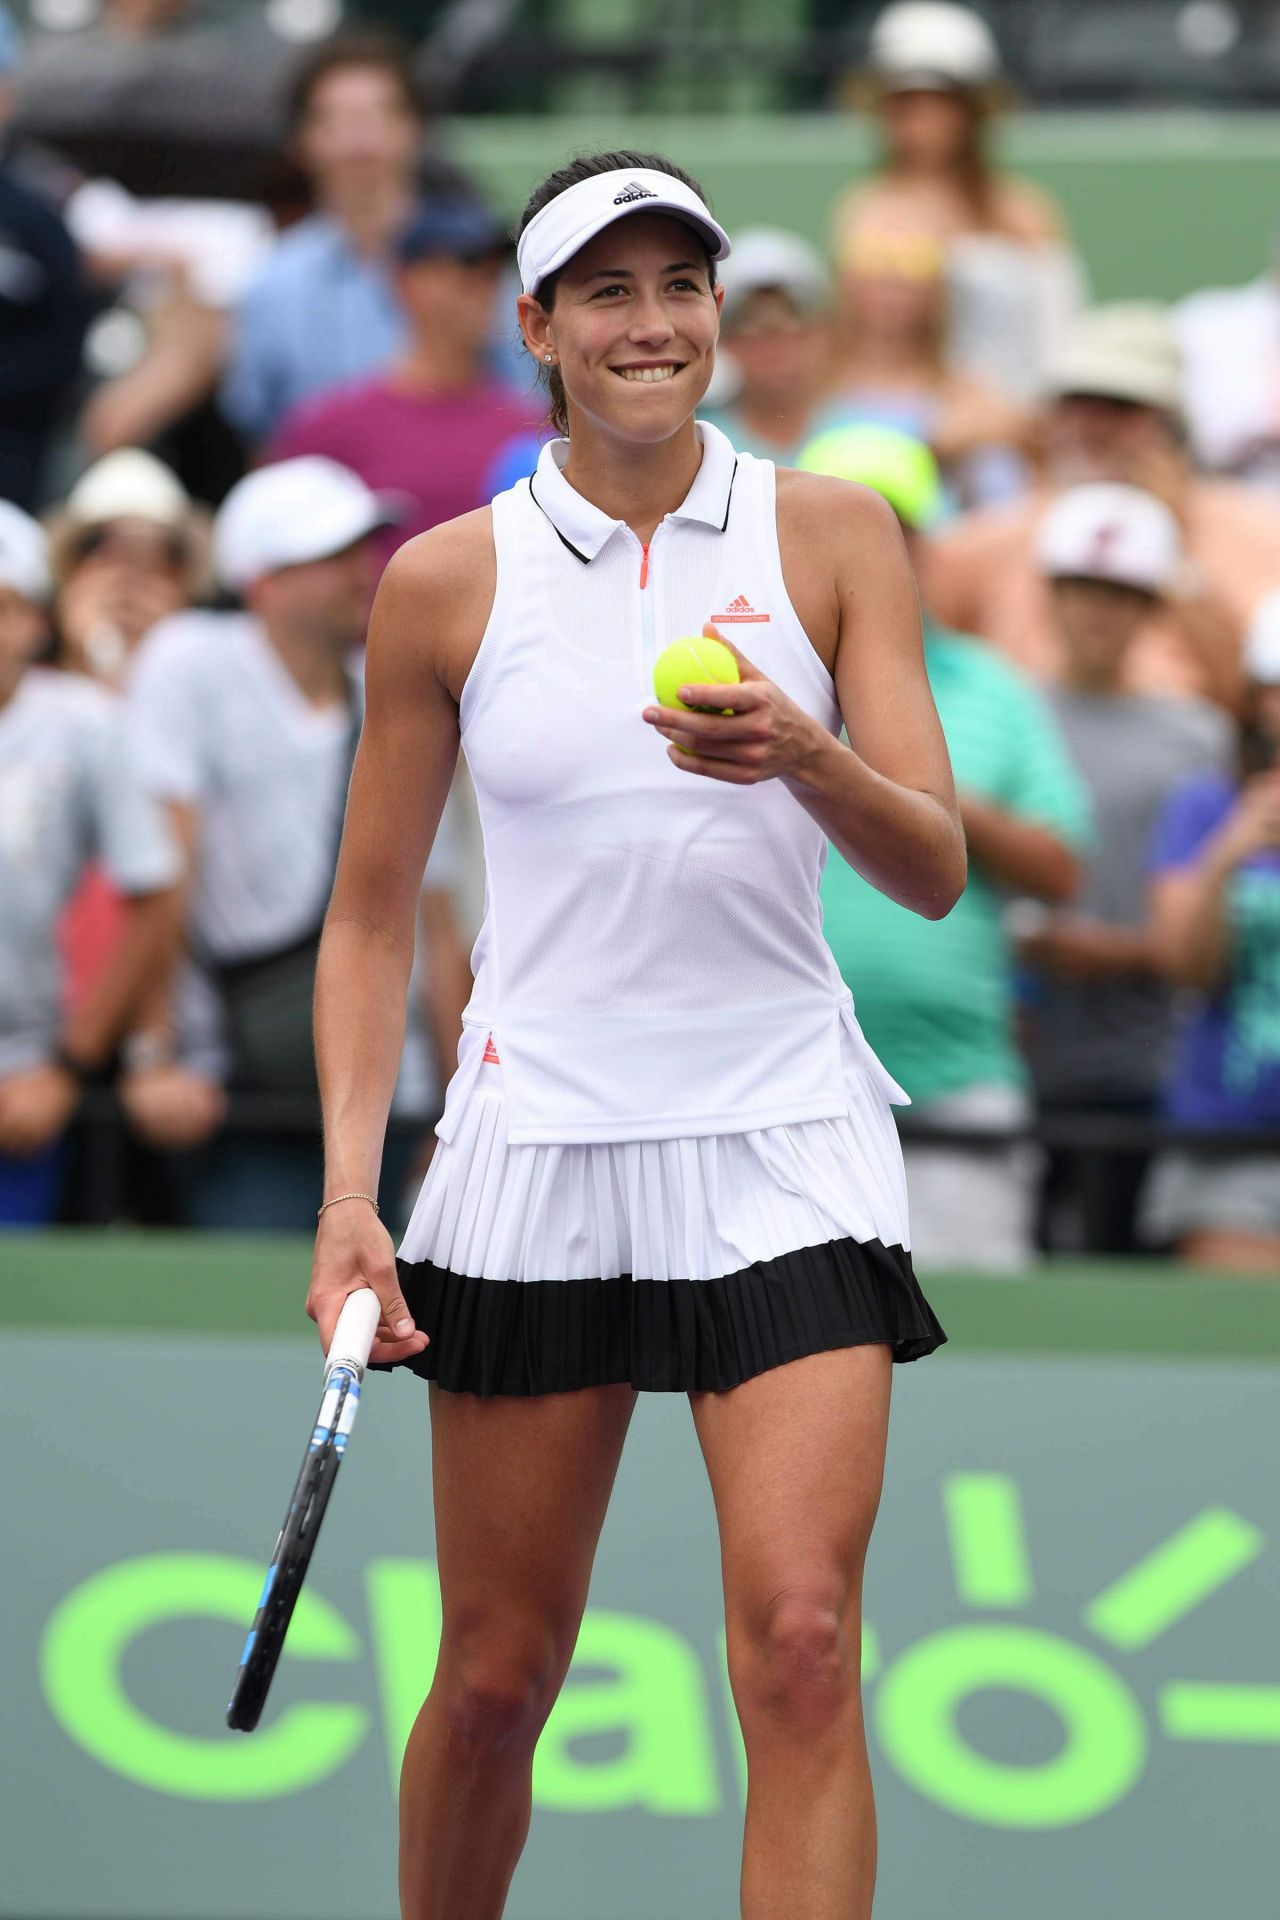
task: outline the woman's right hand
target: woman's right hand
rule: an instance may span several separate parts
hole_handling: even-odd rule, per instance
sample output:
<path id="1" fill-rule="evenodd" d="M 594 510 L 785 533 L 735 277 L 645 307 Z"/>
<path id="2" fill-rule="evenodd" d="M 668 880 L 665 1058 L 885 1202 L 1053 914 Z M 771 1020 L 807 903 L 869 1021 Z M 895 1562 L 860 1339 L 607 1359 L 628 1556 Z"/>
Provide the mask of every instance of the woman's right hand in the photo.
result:
<path id="1" fill-rule="evenodd" d="M 421 1352 L 429 1344 L 427 1335 L 417 1329 L 399 1287 L 394 1242 L 368 1202 L 355 1198 L 325 1210 L 319 1221 L 305 1312 L 316 1322 L 323 1350 L 328 1353 L 342 1306 L 350 1293 L 370 1286 L 378 1296 L 382 1311 L 370 1357 L 375 1362 L 397 1362 Z"/>
<path id="2" fill-rule="evenodd" d="M 1232 867 L 1259 852 L 1280 847 L 1280 769 L 1274 769 L 1255 776 L 1245 787 L 1218 837 L 1217 850 L 1221 858 Z"/>

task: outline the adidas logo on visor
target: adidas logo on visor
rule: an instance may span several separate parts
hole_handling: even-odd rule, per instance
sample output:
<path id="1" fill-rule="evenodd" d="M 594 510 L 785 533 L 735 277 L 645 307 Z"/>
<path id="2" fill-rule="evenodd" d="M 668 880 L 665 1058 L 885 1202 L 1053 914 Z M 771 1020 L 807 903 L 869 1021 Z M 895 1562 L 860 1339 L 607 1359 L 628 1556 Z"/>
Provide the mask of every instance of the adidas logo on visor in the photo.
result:
<path id="1" fill-rule="evenodd" d="M 618 205 L 629 204 L 644 198 L 655 198 L 659 197 L 657 193 L 643 187 L 640 183 L 632 181 L 618 193 L 614 196 L 613 204 Z"/>

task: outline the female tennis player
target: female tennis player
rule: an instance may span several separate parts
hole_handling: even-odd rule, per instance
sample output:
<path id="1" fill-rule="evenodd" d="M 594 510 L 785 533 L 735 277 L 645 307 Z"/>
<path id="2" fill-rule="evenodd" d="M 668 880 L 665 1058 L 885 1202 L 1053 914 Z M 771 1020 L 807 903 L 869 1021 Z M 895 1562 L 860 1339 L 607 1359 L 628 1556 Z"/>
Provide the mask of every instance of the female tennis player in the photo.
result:
<path id="1" fill-rule="evenodd" d="M 497 1920 L 529 1825 L 533 1749 L 571 1661 L 600 1528 L 638 1389 L 688 1392 L 719 1515 L 731 1681 L 750 1763 L 741 1905 L 746 1920 L 860 1920 L 872 1911 L 875 1815 L 859 1703 L 861 1571 L 881 1488 L 892 1364 L 926 1355 L 946 1337 L 912 1277 L 903 1175 L 890 1101 L 905 1099 L 871 1052 L 822 937 L 817 891 L 827 838 L 876 885 L 926 917 L 944 916 L 964 886 L 965 854 L 945 747 L 926 681 L 915 593 L 892 511 L 867 491 L 751 459 L 694 416 L 712 372 L 720 306 L 714 268 L 730 246 L 694 181 L 661 157 L 622 152 L 575 161 L 537 188 L 520 225 L 518 317 L 562 428 L 529 480 L 400 550 L 383 579 L 370 629 L 367 714 L 319 966 L 316 1022 L 327 1144 L 326 1186 L 308 1308 L 327 1344 L 345 1295 L 371 1284 L 384 1305 L 374 1359 L 428 1378 L 443 1631 L 434 1683 L 409 1741 L 401 1785 L 401 1901 L 406 1920 Z M 487 911 L 475 954 L 476 979 L 436 1153 L 397 1259 L 370 1201 L 401 1044 L 419 882 L 462 739 L 479 801 L 487 866 Z M 688 712 L 653 705 L 652 665 L 666 644 L 707 627 L 740 648 L 741 683 L 687 689 Z"/>

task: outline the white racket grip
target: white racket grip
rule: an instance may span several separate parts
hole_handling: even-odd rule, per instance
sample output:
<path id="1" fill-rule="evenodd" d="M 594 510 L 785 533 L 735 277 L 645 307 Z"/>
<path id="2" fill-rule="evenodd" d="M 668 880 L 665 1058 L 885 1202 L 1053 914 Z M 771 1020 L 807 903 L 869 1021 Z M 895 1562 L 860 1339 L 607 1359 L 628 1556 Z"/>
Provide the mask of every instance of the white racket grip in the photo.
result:
<path id="1" fill-rule="evenodd" d="M 340 1313 L 332 1342 L 326 1358 L 324 1375 L 326 1382 L 335 1368 L 341 1365 L 351 1367 L 362 1378 L 381 1313 L 381 1307 L 377 1294 L 370 1288 L 364 1287 L 348 1296 Z"/>

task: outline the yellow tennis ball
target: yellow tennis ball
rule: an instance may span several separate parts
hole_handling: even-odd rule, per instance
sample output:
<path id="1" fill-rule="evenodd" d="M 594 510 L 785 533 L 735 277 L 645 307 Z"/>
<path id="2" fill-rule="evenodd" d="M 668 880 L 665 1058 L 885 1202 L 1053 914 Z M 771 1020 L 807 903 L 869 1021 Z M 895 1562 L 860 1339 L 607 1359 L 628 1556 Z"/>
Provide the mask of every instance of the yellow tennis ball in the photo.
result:
<path id="1" fill-rule="evenodd" d="M 656 697 L 661 705 L 668 708 L 712 712 L 717 710 L 707 707 L 690 709 L 678 696 L 678 689 L 685 685 L 733 684 L 741 681 L 738 664 L 728 647 L 713 638 L 699 636 L 679 639 L 666 647 L 655 663 L 653 681 Z M 725 713 L 731 713 L 733 709 L 720 709 Z"/>

